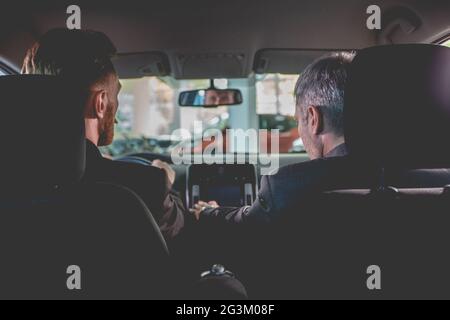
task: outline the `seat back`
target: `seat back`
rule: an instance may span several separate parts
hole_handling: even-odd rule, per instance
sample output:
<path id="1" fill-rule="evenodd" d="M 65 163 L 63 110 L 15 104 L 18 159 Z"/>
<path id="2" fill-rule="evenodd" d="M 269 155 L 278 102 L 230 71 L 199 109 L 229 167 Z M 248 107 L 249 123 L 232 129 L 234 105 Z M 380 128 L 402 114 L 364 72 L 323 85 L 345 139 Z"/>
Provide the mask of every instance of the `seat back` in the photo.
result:
<path id="1" fill-rule="evenodd" d="M 263 242 L 266 254 L 270 252 L 270 260 L 261 260 L 272 273 L 271 280 L 264 283 L 266 292 L 275 293 L 276 298 L 317 299 L 441 299 L 450 297 L 450 276 L 448 272 L 450 265 L 450 259 L 447 254 L 450 237 L 448 230 L 450 219 L 448 211 L 450 207 L 450 198 L 443 191 L 443 187 L 430 189 L 401 189 L 389 194 L 373 194 L 370 189 L 358 190 L 337 190 L 313 196 L 294 211 L 290 212 L 288 221 L 281 221 L 272 232 L 272 241 Z M 370 290 L 367 283 L 372 273 L 371 266 L 380 267 L 381 290 Z M 267 280 L 267 272 L 259 278 Z"/>
<path id="2" fill-rule="evenodd" d="M 0 159 L 1 190 L 0 199 L 0 299 L 75 299 L 164 298 L 170 293 L 169 258 L 166 245 L 152 215 L 139 197 L 124 187 L 106 184 L 88 184 L 80 182 L 85 168 L 85 145 L 83 110 L 78 89 L 65 79 L 42 76 L 14 76 L 0 78 L 0 94 L 2 98 L 3 116 L 8 120 L 0 128 L 1 136 L 7 148 Z"/>
<path id="3" fill-rule="evenodd" d="M 371 48 L 360 51 L 352 62 L 345 91 L 345 134 L 350 156 L 322 161 L 328 175 L 325 180 L 334 188 L 320 190 L 318 180 L 311 194 L 301 196 L 302 201 L 291 208 L 283 220 L 261 237 L 258 244 L 262 248 L 257 265 L 264 267 L 258 278 L 266 280 L 257 291 L 266 293 L 260 297 L 293 298 L 415 298 L 450 298 L 450 258 L 447 254 L 450 244 L 450 199 L 446 185 L 450 184 L 450 148 L 447 141 L 450 133 L 450 48 L 430 45 L 397 45 Z M 372 287 L 375 283 L 371 277 L 379 266 L 381 290 Z"/>

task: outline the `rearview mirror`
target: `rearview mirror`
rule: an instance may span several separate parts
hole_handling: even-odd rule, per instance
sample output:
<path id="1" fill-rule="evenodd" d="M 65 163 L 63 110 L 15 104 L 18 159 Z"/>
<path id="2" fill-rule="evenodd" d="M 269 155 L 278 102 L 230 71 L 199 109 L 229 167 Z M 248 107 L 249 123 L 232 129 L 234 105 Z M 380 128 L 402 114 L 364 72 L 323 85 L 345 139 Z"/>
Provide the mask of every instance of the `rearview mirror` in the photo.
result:
<path id="1" fill-rule="evenodd" d="M 200 90 L 185 91 L 180 93 L 179 98 L 179 106 L 202 107 L 213 107 L 234 105 L 238 105 L 242 103 L 242 95 L 240 90 L 234 89 L 223 89 L 212 88 L 208 89 Z"/>

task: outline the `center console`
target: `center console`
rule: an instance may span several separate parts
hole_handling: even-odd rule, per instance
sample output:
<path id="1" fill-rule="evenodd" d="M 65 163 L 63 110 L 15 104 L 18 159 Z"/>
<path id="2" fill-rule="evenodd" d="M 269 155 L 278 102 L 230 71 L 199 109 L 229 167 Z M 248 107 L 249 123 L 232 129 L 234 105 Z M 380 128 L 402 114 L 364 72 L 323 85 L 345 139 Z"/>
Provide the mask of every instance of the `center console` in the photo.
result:
<path id="1" fill-rule="evenodd" d="M 200 200 L 205 201 L 215 201 L 221 206 L 239 207 L 253 204 L 258 190 L 256 169 L 254 165 L 250 164 L 215 164 L 211 165 L 201 164 L 188 166 L 186 199 L 189 209 Z"/>

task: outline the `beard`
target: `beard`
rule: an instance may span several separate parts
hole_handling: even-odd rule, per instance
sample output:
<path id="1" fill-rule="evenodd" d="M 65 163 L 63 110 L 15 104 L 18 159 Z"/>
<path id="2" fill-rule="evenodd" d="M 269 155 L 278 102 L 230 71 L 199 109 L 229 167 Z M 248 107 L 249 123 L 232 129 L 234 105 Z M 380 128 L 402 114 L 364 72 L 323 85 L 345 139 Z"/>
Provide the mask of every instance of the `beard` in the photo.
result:
<path id="1" fill-rule="evenodd" d="M 114 137 L 114 133 L 115 117 L 114 106 L 110 105 L 104 119 L 103 120 L 100 124 L 100 131 L 98 145 L 101 146 L 106 146 L 110 145 L 113 141 Z"/>

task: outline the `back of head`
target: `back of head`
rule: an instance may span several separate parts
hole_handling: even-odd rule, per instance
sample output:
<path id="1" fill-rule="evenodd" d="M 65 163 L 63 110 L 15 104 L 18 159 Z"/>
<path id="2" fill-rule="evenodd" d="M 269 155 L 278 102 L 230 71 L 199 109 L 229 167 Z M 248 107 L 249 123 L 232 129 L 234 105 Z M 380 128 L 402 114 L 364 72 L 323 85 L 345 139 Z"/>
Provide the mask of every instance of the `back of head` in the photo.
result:
<path id="1" fill-rule="evenodd" d="M 108 74 L 116 72 L 110 59 L 116 54 L 116 48 L 107 36 L 101 32 L 86 30 L 72 30 L 62 28 L 58 29 L 52 29 L 42 36 L 28 51 L 24 60 L 22 69 L 22 73 L 29 74 L 51 75 L 67 77 L 77 81 L 86 89 L 105 78 Z"/>
<path id="2" fill-rule="evenodd" d="M 309 106 L 320 107 L 325 119 L 326 131 L 331 131 L 338 136 L 343 136 L 344 129 L 343 124 L 344 94 L 344 90 L 346 82 L 348 69 L 355 55 L 349 52 L 335 52 L 321 57 L 308 66 L 301 74 L 295 88 L 295 97 L 298 110 L 302 115 L 305 114 L 305 109 Z"/>
<path id="3" fill-rule="evenodd" d="M 84 110 L 85 116 L 86 138 L 98 145 L 108 145 L 112 142 L 114 135 L 114 119 L 118 106 L 118 93 L 120 89 L 120 84 L 111 58 L 116 53 L 116 49 L 108 37 L 100 32 L 85 30 L 54 29 L 49 31 L 38 40 L 28 51 L 23 64 L 22 73 L 32 74 L 59 76 L 70 80 L 80 93 L 80 97 L 85 103 Z"/>

